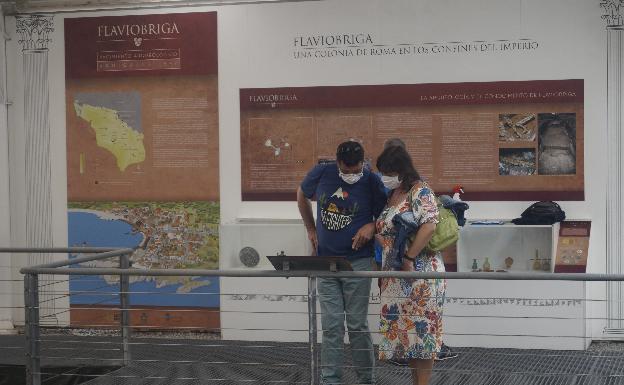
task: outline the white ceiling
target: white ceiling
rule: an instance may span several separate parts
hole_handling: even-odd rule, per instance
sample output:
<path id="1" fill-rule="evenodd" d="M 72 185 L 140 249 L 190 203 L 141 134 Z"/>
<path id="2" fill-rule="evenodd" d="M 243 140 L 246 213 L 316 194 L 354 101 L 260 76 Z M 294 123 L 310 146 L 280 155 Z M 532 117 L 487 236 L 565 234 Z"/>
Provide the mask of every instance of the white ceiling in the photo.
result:
<path id="1" fill-rule="evenodd" d="M 152 8 L 174 7 L 200 5 L 228 5 L 258 3 L 293 2 L 312 1 L 320 1 L 318 0 L 5 0 L 0 2 L 5 14 L 32 13 L 72 12 L 88 10 Z"/>

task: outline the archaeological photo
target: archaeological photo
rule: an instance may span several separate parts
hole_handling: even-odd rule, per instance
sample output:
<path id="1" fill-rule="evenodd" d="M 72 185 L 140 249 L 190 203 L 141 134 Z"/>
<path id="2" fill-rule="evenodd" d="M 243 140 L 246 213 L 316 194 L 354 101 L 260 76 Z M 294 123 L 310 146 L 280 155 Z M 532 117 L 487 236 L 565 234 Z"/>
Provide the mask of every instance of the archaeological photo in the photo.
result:
<path id="1" fill-rule="evenodd" d="M 533 141 L 536 139 L 537 125 L 537 116 L 533 113 L 526 113 L 522 114 L 499 114 L 499 141 Z"/>
<path id="2" fill-rule="evenodd" d="M 538 118 L 539 135 L 538 142 L 538 175 L 572 175 L 576 174 L 576 114 L 572 113 L 539 113 Z"/>
<path id="3" fill-rule="evenodd" d="M 536 172 L 535 149 L 531 148 L 501 148 L 499 151 L 499 175 L 518 176 L 523 176 L 534 175 Z"/>

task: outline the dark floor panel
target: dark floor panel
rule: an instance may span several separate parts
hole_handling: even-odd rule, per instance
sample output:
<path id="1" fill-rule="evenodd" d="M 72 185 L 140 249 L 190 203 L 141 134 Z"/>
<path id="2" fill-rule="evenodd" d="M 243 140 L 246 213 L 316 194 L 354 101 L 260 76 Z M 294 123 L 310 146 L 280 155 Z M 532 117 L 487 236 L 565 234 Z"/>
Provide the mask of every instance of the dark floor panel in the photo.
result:
<path id="1" fill-rule="evenodd" d="M 132 365 L 103 375 L 94 372 L 82 377 L 88 385 L 128 385 L 271 384 L 309 384 L 310 355 L 307 344 L 208 340 L 173 340 L 161 338 L 135 338 L 131 340 L 132 352 Z M 603 352 L 467 348 L 457 348 L 460 357 L 436 363 L 430 385 L 624 385 L 624 352 Z M 96 337 L 43 335 L 42 340 L 42 365 L 70 366 L 112 366 L 120 363 L 122 355 L 120 337 Z M 24 336 L 1 336 L 0 341 L 0 366 L 25 365 Z M 378 385 L 393 385 L 410 384 L 410 369 L 378 361 L 376 371 Z M 347 351 L 344 363 L 345 371 L 343 380 L 345 384 L 358 383 Z M 78 378 L 68 367 L 65 375 L 56 378 Z"/>
<path id="2" fill-rule="evenodd" d="M 116 367 L 43 367 L 41 370 L 41 380 L 42 385 L 76 385 L 84 383 L 100 377 L 105 374 L 120 369 Z M 22 385 L 26 384 L 25 366 L 17 365 L 2 365 L 0 368 L 0 385 Z"/>

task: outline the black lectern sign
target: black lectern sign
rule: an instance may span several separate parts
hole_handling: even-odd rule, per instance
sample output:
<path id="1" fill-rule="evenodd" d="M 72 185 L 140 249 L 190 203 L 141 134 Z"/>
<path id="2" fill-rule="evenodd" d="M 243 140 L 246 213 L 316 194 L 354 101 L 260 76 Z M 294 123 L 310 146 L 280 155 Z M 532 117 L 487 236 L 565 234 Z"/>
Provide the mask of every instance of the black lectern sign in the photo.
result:
<path id="1" fill-rule="evenodd" d="M 318 271 L 329 271 L 333 272 L 342 271 L 353 271 L 352 267 L 349 261 L 344 257 L 333 256 L 329 257 L 307 256 L 295 256 L 277 255 L 275 256 L 267 256 L 270 262 L 272 263 L 276 270 L 289 271 L 299 270 Z"/>

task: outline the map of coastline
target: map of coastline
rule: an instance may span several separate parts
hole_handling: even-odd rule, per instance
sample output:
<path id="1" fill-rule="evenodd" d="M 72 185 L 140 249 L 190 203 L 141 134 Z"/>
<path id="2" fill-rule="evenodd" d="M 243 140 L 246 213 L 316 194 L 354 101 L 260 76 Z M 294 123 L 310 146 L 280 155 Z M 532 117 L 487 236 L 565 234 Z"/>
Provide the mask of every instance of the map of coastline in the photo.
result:
<path id="1" fill-rule="evenodd" d="M 116 159 L 117 166 L 121 172 L 125 171 L 128 166 L 145 161 L 146 153 L 144 143 L 144 134 L 138 131 L 126 123 L 120 116 L 119 112 L 113 109 L 106 107 L 92 105 L 78 100 L 74 100 L 74 109 L 78 117 L 86 121 L 95 132 L 97 145 L 113 154 Z"/>
<path id="2" fill-rule="evenodd" d="M 131 257 L 132 268 L 145 269 L 218 268 L 218 220 L 219 204 L 212 202 L 174 202 L 170 203 L 154 202 L 145 203 L 137 202 L 78 202 L 69 204 L 70 244 L 74 246 L 98 246 L 137 247 Z M 138 277 L 131 277 L 131 283 L 152 283 L 158 289 L 175 284 L 175 293 L 187 293 L 212 284 L 211 280 L 188 277 Z M 82 266 L 103 268 L 118 266 L 118 259 L 114 258 L 109 260 L 89 262 Z M 102 276 L 107 285 L 118 285 L 119 276 Z"/>

